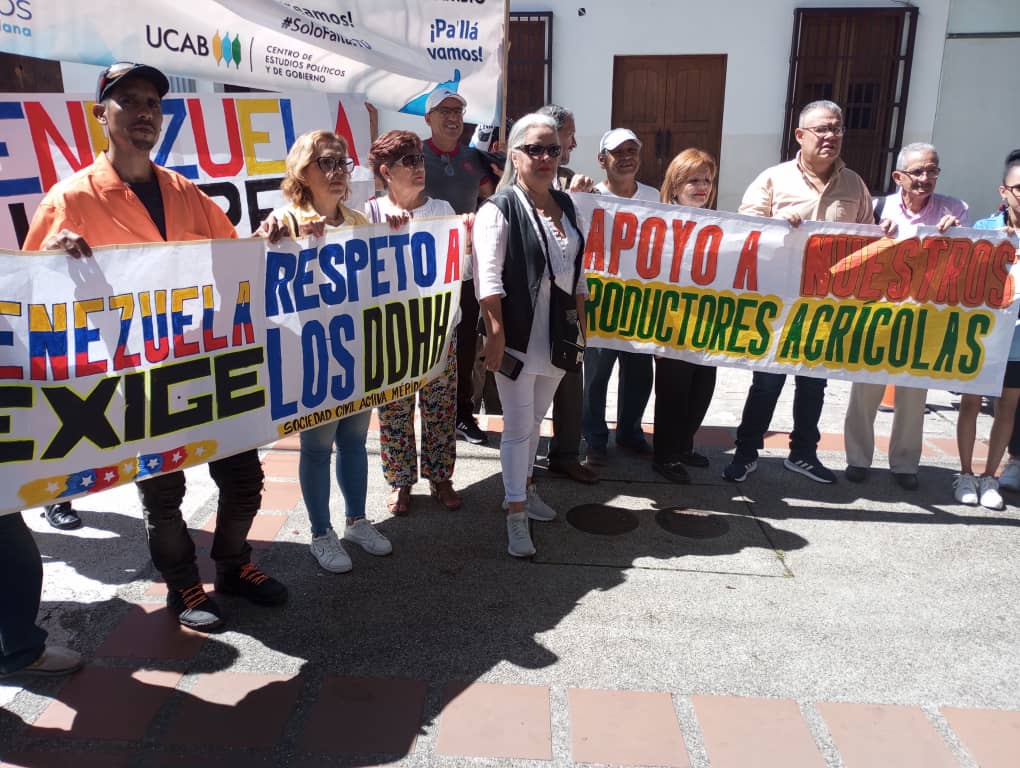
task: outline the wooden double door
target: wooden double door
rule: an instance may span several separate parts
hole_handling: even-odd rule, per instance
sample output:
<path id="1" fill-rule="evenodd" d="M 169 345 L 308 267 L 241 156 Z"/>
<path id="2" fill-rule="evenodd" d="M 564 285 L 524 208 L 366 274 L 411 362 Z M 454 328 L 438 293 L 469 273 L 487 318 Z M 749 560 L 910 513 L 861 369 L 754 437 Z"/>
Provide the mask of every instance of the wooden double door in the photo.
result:
<path id="1" fill-rule="evenodd" d="M 630 128 L 642 141 L 641 168 L 637 179 L 657 188 L 661 185 L 665 170 L 672 158 L 685 148 L 694 147 L 709 152 L 718 160 L 721 142 L 727 56 L 723 55 L 683 55 L 617 56 L 614 61 L 612 128 Z"/>

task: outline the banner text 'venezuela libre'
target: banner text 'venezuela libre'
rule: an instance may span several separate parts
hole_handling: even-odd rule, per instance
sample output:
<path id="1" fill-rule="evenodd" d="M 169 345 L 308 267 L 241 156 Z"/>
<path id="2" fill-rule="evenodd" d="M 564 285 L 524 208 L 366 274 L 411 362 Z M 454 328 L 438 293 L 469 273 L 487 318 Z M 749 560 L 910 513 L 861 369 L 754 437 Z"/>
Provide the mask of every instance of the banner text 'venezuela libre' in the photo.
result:
<path id="1" fill-rule="evenodd" d="M 62 459 L 84 440 L 103 450 L 167 435 L 265 408 L 283 435 L 413 393 L 421 377 L 441 359 L 454 308 L 450 290 L 405 298 L 396 295 L 414 286 L 425 289 L 460 281 L 460 230 L 450 228 L 445 259 L 437 259 L 435 235 L 427 231 L 348 239 L 294 252 L 269 248 L 265 263 L 264 317 L 253 317 L 251 280 L 238 281 L 233 296 L 221 296 L 230 287 L 219 284 L 182 286 L 45 304 L 0 299 L 0 323 L 10 329 L 18 322 L 27 323 L 27 367 L 2 350 L 14 346 L 15 331 L 0 329 L 0 383 L 0 404 L 0 435 L 14 434 L 10 410 L 37 408 L 36 395 L 40 391 L 58 427 L 42 448 L 32 438 L 0 440 L 0 463 Z M 272 321 L 292 313 L 300 316 L 300 334 Z M 283 349 L 300 348 L 299 366 Z M 315 412 L 296 419 L 299 406 Z M 256 328 L 264 326 L 265 339 L 257 338 Z M 350 399 L 360 386 L 363 397 Z M 188 396 L 174 395 L 180 386 Z"/>
<path id="2" fill-rule="evenodd" d="M 801 263 L 789 265 L 790 272 L 801 270 L 800 299 L 793 303 L 780 327 L 774 323 L 787 309 L 779 296 L 758 293 L 758 246 L 763 232 L 754 228 L 743 236 L 743 242 L 725 244 L 732 252 L 719 257 L 727 234 L 715 223 L 656 216 L 639 217 L 630 211 L 594 209 L 586 242 L 585 267 L 589 272 L 588 329 L 593 336 L 623 339 L 735 358 L 760 359 L 773 355 L 776 362 L 839 370 L 906 372 L 937 378 L 972 378 L 981 368 L 985 353 L 983 342 L 996 320 L 992 312 L 1012 303 L 1015 289 L 1009 268 L 1018 258 L 1012 243 L 939 236 L 894 240 L 847 234 L 814 234 L 808 240 Z M 621 277 L 621 262 L 632 266 L 637 279 Z M 732 270 L 732 276 L 718 274 L 722 263 Z"/>

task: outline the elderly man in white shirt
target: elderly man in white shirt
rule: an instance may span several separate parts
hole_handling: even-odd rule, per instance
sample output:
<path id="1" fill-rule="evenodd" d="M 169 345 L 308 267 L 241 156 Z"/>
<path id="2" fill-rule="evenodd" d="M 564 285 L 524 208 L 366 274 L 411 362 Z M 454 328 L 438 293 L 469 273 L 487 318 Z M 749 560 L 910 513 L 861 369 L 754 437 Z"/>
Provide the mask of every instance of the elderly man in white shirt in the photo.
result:
<path id="1" fill-rule="evenodd" d="M 900 151 L 892 177 L 897 186 L 896 192 L 875 201 L 875 218 L 889 235 L 896 235 L 921 225 L 936 226 L 941 233 L 953 226 L 966 226 L 968 222 L 968 205 L 961 200 L 934 192 L 940 172 L 938 152 L 932 144 L 915 143 L 904 146 Z M 926 389 L 898 386 L 895 390 L 894 416 L 889 446 L 889 465 L 895 482 L 905 490 L 916 490 L 918 486 L 917 473 L 922 450 Z M 855 382 L 852 386 L 845 422 L 844 436 L 847 461 L 845 476 L 850 481 L 860 483 L 867 479 L 874 454 L 874 420 L 885 389 L 884 385 Z"/>

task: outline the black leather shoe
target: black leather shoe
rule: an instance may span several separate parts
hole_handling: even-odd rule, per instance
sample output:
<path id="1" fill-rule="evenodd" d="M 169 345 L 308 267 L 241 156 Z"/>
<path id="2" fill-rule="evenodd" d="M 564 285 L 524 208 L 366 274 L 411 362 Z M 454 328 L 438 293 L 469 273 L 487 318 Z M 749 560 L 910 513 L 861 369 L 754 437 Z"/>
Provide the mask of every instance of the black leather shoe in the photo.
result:
<path id="1" fill-rule="evenodd" d="M 706 468 L 710 466 L 710 462 L 707 457 L 692 450 L 683 454 L 678 457 L 679 461 L 688 466 L 699 468 Z"/>
<path id="2" fill-rule="evenodd" d="M 653 469 L 661 475 L 672 482 L 680 484 L 690 484 L 690 477 L 682 462 L 677 461 L 675 462 L 653 462 Z"/>
<path id="3" fill-rule="evenodd" d="M 47 522 L 54 528 L 62 530 L 71 530 L 81 527 L 82 521 L 77 513 L 73 509 L 70 502 L 62 502 L 56 504 L 46 505 L 42 516 L 46 518 Z"/>
<path id="4" fill-rule="evenodd" d="M 573 461 L 563 462 L 549 461 L 548 468 L 551 473 L 560 475 L 564 475 L 577 482 L 585 484 L 596 484 L 600 481 L 598 474 L 588 467 L 575 460 Z"/>
<path id="5" fill-rule="evenodd" d="M 868 468 L 850 465 L 846 467 L 844 474 L 847 480 L 856 483 L 862 483 L 867 479 L 868 473 Z"/>
<path id="6" fill-rule="evenodd" d="M 916 474 L 902 473 L 897 473 L 893 472 L 893 477 L 897 484 L 904 490 L 913 491 L 918 489 L 919 485 Z"/>

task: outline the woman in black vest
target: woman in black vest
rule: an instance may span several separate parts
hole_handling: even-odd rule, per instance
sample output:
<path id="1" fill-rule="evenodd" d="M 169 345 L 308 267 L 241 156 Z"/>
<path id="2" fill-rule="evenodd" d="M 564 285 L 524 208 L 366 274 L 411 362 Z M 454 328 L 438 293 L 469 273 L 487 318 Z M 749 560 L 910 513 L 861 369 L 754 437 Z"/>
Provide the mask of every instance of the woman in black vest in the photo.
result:
<path id="1" fill-rule="evenodd" d="M 537 495 L 531 476 L 542 420 L 550 406 L 564 369 L 552 363 L 550 321 L 560 315 L 550 311 L 555 296 L 572 296 L 580 337 L 574 340 L 583 347 L 583 320 L 587 286 L 581 267 L 584 240 L 569 196 L 551 189 L 561 151 L 554 119 L 533 113 L 517 120 L 508 138 L 508 160 L 496 194 L 479 209 L 474 226 L 475 270 L 476 289 L 486 330 L 485 367 L 494 372 L 503 408 L 504 429 L 500 447 L 507 517 L 508 553 L 521 558 L 535 554 L 527 519 L 550 521 L 557 513 Z"/>

